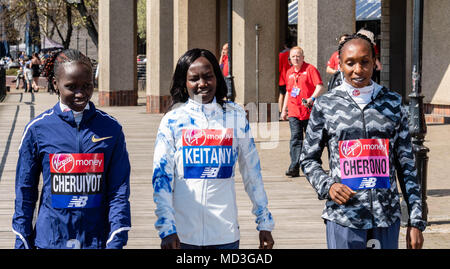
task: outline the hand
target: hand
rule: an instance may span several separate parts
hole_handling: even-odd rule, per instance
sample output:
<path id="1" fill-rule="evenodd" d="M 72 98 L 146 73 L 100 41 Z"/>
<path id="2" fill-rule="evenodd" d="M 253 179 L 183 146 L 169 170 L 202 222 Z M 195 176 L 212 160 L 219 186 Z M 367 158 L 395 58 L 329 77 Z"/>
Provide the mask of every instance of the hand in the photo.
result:
<path id="1" fill-rule="evenodd" d="M 356 194 L 356 192 L 351 189 L 347 186 L 343 184 L 339 183 L 335 183 L 330 187 L 329 194 L 330 196 L 333 201 L 340 205 L 346 204 L 348 200 Z"/>
<path id="2" fill-rule="evenodd" d="M 283 110 L 280 116 L 280 119 L 284 121 L 288 120 L 287 119 L 287 114 L 288 116 L 287 111 Z"/>
<path id="3" fill-rule="evenodd" d="M 161 249 L 180 249 L 180 241 L 176 233 L 167 236 L 162 239 L 161 245 Z"/>
<path id="4" fill-rule="evenodd" d="M 259 238 L 260 242 L 259 249 L 272 249 L 274 244 L 274 240 L 273 239 L 270 231 L 260 231 L 259 234 Z"/>
<path id="5" fill-rule="evenodd" d="M 424 240 L 422 233 L 418 228 L 412 227 L 408 227 L 407 230 L 406 241 L 407 249 L 422 249 L 423 244 Z"/>
<path id="6" fill-rule="evenodd" d="M 313 106 L 314 102 L 312 99 L 313 98 L 309 98 L 305 100 L 307 100 L 307 107 L 310 108 Z"/>

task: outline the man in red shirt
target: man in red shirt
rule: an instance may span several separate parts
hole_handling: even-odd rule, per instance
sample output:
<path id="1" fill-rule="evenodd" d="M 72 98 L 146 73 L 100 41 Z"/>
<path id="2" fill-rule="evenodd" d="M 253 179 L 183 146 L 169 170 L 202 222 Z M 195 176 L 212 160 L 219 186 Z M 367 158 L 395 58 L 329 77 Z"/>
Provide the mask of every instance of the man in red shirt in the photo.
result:
<path id="1" fill-rule="evenodd" d="M 323 94 L 326 90 L 323 84 L 319 71 L 311 64 L 304 62 L 304 57 L 303 50 L 299 47 L 293 47 L 290 51 L 290 59 L 293 66 L 286 72 L 287 86 L 286 84 L 287 96 L 284 102 L 281 117 L 285 121 L 288 117 L 291 132 L 290 147 L 291 163 L 286 174 L 288 176 L 299 177 L 300 156 L 303 143 L 303 134 L 306 129 L 312 106 L 316 98 Z"/>
<path id="2" fill-rule="evenodd" d="M 289 51 L 290 51 L 289 47 L 286 43 L 284 46 L 284 50 L 279 53 L 279 100 L 278 100 L 280 116 L 281 114 L 283 105 L 286 92 L 286 74 L 287 70 L 291 67 L 291 65 L 289 61 Z"/>
<path id="3" fill-rule="evenodd" d="M 328 62 L 327 61 L 327 66 L 326 71 L 327 73 L 332 75 L 336 73 L 339 69 L 339 54 L 337 49 L 331 56 Z M 339 39 L 338 45 L 342 43 L 345 39 L 345 38 L 349 36 L 348 34 L 344 34 L 340 36 Z"/>
<path id="4" fill-rule="evenodd" d="M 228 55 L 228 43 L 225 43 L 222 48 L 221 55 L 219 60 L 219 64 L 222 70 L 222 72 L 224 77 L 227 77 L 229 72 Z"/>

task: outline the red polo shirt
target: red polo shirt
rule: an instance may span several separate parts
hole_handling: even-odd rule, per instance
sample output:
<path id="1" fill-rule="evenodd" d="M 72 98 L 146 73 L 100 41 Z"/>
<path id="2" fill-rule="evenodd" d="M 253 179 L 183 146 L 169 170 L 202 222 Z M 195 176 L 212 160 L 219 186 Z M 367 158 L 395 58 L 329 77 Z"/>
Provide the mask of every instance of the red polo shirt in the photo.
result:
<path id="1" fill-rule="evenodd" d="M 229 66 L 228 55 L 224 55 L 222 58 L 223 63 L 223 67 L 222 72 L 224 77 L 227 77 L 229 72 Z"/>
<path id="2" fill-rule="evenodd" d="M 279 53 L 279 86 L 283 86 L 286 85 L 286 73 L 287 71 L 290 67 L 289 59 L 289 55 L 290 51 L 288 50 Z"/>
<path id="3" fill-rule="evenodd" d="M 339 52 L 337 51 L 333 53 L 330 58 L 327 64 L 327 66 L 328 66 L 333 69 L 336 70 L 338 70 L 340 61 L 339 60 Z"/>
<path id="4" fill-rule="evenodd" d="M 310 113 L 311 111 L 302 104 L 302 98 L 306 99 L 311 97 L 314 92 L 317 85 L 319 84 L 323 84 L 319 71 L 312 65 L 304 62 L 301 67 L 299 71 L 296 72 L 293 65 L 286 73 L 287 85 L 286 87 L 288 99 L 287 107 L 288 109 L 288 117 L 296 117 L 301 120 L 305 120 L 309 119 Z M 295 87 L 300 90 L 298 95 L 295 97 L 292 96 L 292 89 Z"/>

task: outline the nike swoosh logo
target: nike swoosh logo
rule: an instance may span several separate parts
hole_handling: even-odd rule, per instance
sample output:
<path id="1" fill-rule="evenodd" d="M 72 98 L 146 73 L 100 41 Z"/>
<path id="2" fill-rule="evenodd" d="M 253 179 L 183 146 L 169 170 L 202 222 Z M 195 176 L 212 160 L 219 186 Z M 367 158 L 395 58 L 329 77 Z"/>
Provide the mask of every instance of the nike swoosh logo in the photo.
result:
<path id="1" fill-rule="evenodd" d="M 112 136 L 99 138 L 96 138 L 94 134 L 92 137 L 92 142 L 96 143 L 104 140 L 112 138 Z"/>

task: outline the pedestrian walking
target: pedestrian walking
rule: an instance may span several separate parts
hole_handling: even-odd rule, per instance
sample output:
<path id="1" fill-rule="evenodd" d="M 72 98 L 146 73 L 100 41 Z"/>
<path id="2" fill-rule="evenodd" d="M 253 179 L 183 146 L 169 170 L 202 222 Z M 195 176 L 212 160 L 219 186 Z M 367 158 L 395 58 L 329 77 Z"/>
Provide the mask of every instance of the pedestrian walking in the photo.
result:
<path id="1" fill-rule="evenodd" d="M 126 245 L 130 228 L 129 182 L 130 166 L 125 140 L 121 125 L 111 116 L 96 108 L 90 100 L 93 94 L 92 67 L 88 58 L 76 50 L 67 49 L 58 54 L 54 63 L 54 85 L 59 95 L 59 100 L 54 107 L 44 112 L 26 125 L 19 148 L 19 157 L 17 165 L 15 190 L 16 194 L 14 215 L 12 222 L 13 231 L 16 235 L 15 248 L 38 248 L 42 249 L 53 248 L 121 248 Z M 38 198 L 38 186 L 41 173 L 43 180 L 37 219 L 33 220 L 34 212 Z"/>
<path id="2" fill-rule="evenodd" d="M 47 78 L 47 91 L 51 94 L 57 93 L 56 92 L 56 90 L 53 84 L 54 74 L 54 65 L 56 58 L 58 55 L 59 51 L 57 52 L 52 52 L 46 59 L 43 65 L 42 72 L 42 76 Z"/>
<path id="3" fill-rule="evenodd" d="M 39 83 L 40 71 L 40 67 L 42 63 L 37 53 L 33 53 L 32 56 L 32 58 L 29 66 L 32 72 L 32 89 L 34 92 L 38 92 L 39 90 Z"/>
<path id="4" fill-rule="evenodd" d="M 311 108 L 316 98 L 323 94 L 326 90 L 324 86 L 319 72 L 316 67 L 304 61 L 304 56 L 303 49 L 299 47 L 293 47 L 290 51 L 290 58 L 292 66 L 286 73 L 287 84 L 286 88 L 288 97 L 284 101 L 281 117 L 282 120 L 289 118 L 289 124 L 291 133 L 290 144 L 290 152 L 291 162 L 288 169 L 285 174 L 292 177 L 299 177 L 300 157 L 304 135 L 310 114 Z"/>
<path id="5" fill-rule="evenodd" d="M 228 47 L 229 47 L 228 43 L 225 43 L 222 48 L 221 53 L 219 60 L 219 64 L 222 71 L 224 77 L 227 77 L 229 74 L 229 70 L 228 51 Z"/>
<path id="6" fill-rule="evenodd" d="M 284 102 L 284 100 L 286 93 L 286 80 L 287 82 L 286 75 L 287 71 L 291 66 L 289 58 L 290 48 L 289 42 L 284 43 L 284 48 L 279 54 L 279 92 L 278 96 L 279 114 L 281 120 L 281 115 Z"/>
<path id="7" fill-rule="evenodd" d="M 19 89 L 21 79 L 23 82 L 23 88 L 26 92 L 27 86 L 27 81 L 25 75 L 25 63 L 22 57 L 20 60 L 19 58 L 19 69 L 17 70 L 17 74 L 15 80 L 12 81 L 16 83 L 16 85 L 15 89 Z"/>
<path id="8" fill-rule="evenodd" d="M 25 92 L 27 92 L 27 91 L 31 93 L 33 89 L 32 85 L 33 81 L 33 75 L 31 67 L 31 60 L 27 57 L 29 56 L 25 56 L 24 60 L 25 64 L 23 67 L 23 70 L 26 82 L 27 88 L 26 86 Z"/>
<path id="9" fill-rule="evenodd" d="M 153 182 L 157 221 L 155 225 L 161 239 L 161 248 L 166 249 L 172 248 L 193 249 L 207 248 L 216 249 L 238 249 L 240 236 L 237 211 L 234 175 L 235 166 L 238 161 L 246 191 L 253 205 L 252 212 L 255 216 L 260 240 L 259 248 L 272 248 L 274 243 L 271 233 L 274 226 L 274 221 L 267 207 L 268 203 L 260 171 L 260 163 L 245 111 L 235 103 L 225 101 L 227 91 L 226 84 L 215 56 L 210 51 L 202 49 L 193 49 L 188 51 L 178 60 L 174 74 L 171 89 L 172 104 L 160 124 L 155 145 L 153 167 Z"/>
<path id="10" fill-rule="evenodd" d="M 426 223 L 422 218 L 421 192 L 417 179 L 417 174 L 408 125 L 408 114 L 403 106 L 400 95 L 381 86 L 371 80 L 375 62 L 375 54 L 372 42 L 362 34 L 350 35 L 339 47 L 340 69 L 344 75 L 344 82 L 331 92 L 325 94 L 316 100 L 307 129 L 305 142 L 301 157 L 301 167 L 320 199 L 326 200 L 322 217 L 326 223 L 328 248 L 380 248 L 387 249 L 398 248 L 398 241 L 401 214 L 400 201 L 397 185 L 397 177 L 408 208 L 409 217 L 406 242 L 408 248 L 421 248 L 423 244 L 422 232 L 425 228 Z M 330 172 L 326 173 L 322 167 L 321 156 L 325 145 L 329 148 L 329 160 Z"/>

